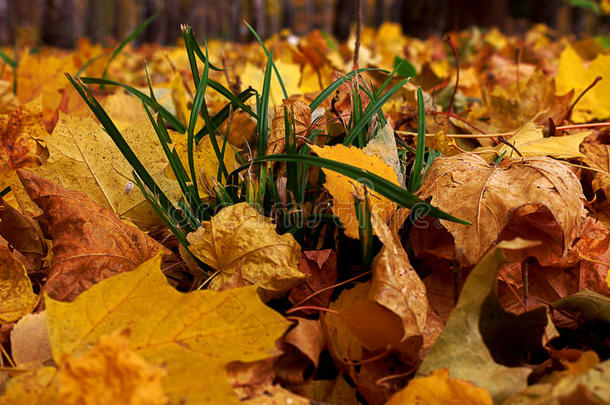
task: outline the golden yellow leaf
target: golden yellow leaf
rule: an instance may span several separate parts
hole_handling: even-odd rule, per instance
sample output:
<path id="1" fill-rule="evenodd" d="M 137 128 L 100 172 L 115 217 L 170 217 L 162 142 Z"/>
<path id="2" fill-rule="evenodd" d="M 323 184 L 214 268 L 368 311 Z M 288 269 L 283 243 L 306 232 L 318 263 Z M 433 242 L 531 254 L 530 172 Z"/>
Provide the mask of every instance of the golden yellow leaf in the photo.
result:
<path id="1" fill-rule="evenodd" d="M 32 285 L 25 269 L 19 260 L 12 255 L 7 247 L 0 246 L 0 324 L 9 323 L 17 320 L 29 313 L 35 308 L 38 302 L 38 296 L 33 293 Z"/>
<path id="2" fill-rule="evenodd" d="M 387 405 L 460 405 L 464 404 L 475 405 L 492 405 L 493 403 L 490 395 L 485 389 L 478 387 L 471 383 L 457 378 L 451 379 L 447 368 L 435 371 L 431 376 L 412 379 L 405 388 L 394 395 L 387 403 Z"/>
<path id="3" fill-rule="evenodd" d="M 528 122 L 507 139 L 523 156 L 551 156 L 557 158 L 564 159 L 584 157 L 584 155 L 579 151 L 579 147 L 582 142 L 592 132 L 588 131 L 584 131 L 576 134 L 563 136 L 544 137 L 543 132 L 543 128 L 535 125 L 531 122 Z M 506 157 L 516 157 L 516 153 L 514 149 L 505 144 L 500 144 L 494 148 L 496 150 L 494 158 L 501 155 L 506 152 Z"/>
<path id="4" fill-rule="evenodd" d="M 93 200 L 108 208 L 120 217 L 129 219 L 144 229 L 160 223 L 159 218 L 136 186 L 128 193 L 132 169 L 130 165 L 100 125 L 90 118 L 80 118 L 61 114 L 59 121 L 47 143 L 50 155 L 46 163 L 32 171 L 66 188 L 79 190 L 85 193 Z M 167 161 L 153 128 L 148 120 L 137 123 L 121 132 L 144 165 L 171 201 L 178 201 L 180 192 L 177 182 L 166 177 L 164 173 Z"/>
<path id="5" fill-rule="evenodd" d="M 127 94 L 123 92 L 117 92 L 107 97 L 102 101 L 102 105 L 116 126 L 121 131 L 133 125 L 143 121 L 147 121 L 148 117 L 140 100 L 136 97 Z"/>
<path id="6" fill-rule="evenodd" d="M 12 378 L 7 382 L 5 394 L 0 399 L 0 405 L 57 405 L 58 381 L 57 369 L 54 367 L 43 367 L 31 370 Z"/>
<path id="7" fill-rule="evenodd" d="M 352 238 L 358 238 L 358 223 L 355 212 L 353 193 L 364 195 L 364 186 L 360 183 L 334 171 L 327 169 L 322 169 L 326 177 L 325 187 L 333 197 L 332 211 L 341 221 L 345 229 L 345 234 Z M 338 145 L 322 147 L 311 145 L 311 149 L 320 157 L 352 165 L 369 171 L 399 186 L 396 172 L 378 157 L 368 155 L 361 149 L 351 146 Z M 369 191 L 369 199 L 372 210 L 377 212 L 386 222 L 390 220 L 396 208 L 394 203 L 367 187 Z"/>
<path id="8" fill-rule="evenodd" d="M 601 0 L 601 1 L 600 5 L 603 13 L 606 14 L 610 14 L 610 0 Z"/>
<path id="9" fill-rule="evenodd" d="M 128 347 L 128 339 L 118 331 L 101 337 L 96 345 L 80 357 L 65 355 L 59 368 L 59 384 L 58 403 L 64 405 L 78 405 L 82 404 L 93 405 L 119 404 L 134 405 L 163 405 L 168 402 L 163 390 L 163 382 L 166 373 L 163 367 L 148 362 Z"/>
<path id="10" fill-rule="evenodd" d="M 157 256 L 132 271 L 123 273 L 103 281 L 84 292 L 73 303 L 65 303 L 46 298 L 49 335 L 55 361 L 60 364 L 66 355 L 80 356 L 92 347 L 100 337 L 118 330 L 129 331 L 129 348 L 150 363 L 167 367 L 167 376 L 164 381 L 164 388 L 171 401 L 184 400 L 186 404 L 236 404 L 238 400 L 227 379 L 225 366 L 232 361 L 251 362 L 269 358 L 277 354 L 275 342 L 289 326 L 289 322 L 261 302 L 254 286 L 217 292 L 209 290 L 181 293 L 171 288 L 160 269 L 161 255 Z"/>
<path id="11" fill-rule="evenodd" d="M 600 75 L 605 79 L 600 81 L 581 98 L 574 108 L 572 115 L 572 120 L 578 123 L 587 122 L 597 119 L 605 119 L 610 117 L 610 80 L 606 80 L 610 75 L 610 55 L 600 54 L 586 66 L 585 61 L 579 56 L 572 46 L 567 45 L 560 55 L 558 63 L 558 73 L 556 78 L 557 86 L 557 91 L 560 93 L 569 91 L 574 88 L 576 96 L 584 90 Z"/>
<path id="12" fill-rule="evenodd" d="M 209 221 L 204 222 L 201 228 L 188 236 L 190 251 L 202 261 L 221 273 L 211 281 L 211 289 L 217 289 L 236 272 L 240 272 L 244 280 L 268 290 L 276 292 L 284 292 L 305 276 L 298 269 L 301 252 L 300 246 L 290 234 L 278 235 L 270 219 L 261 215 L 246 202 L 223 208 Z"/>

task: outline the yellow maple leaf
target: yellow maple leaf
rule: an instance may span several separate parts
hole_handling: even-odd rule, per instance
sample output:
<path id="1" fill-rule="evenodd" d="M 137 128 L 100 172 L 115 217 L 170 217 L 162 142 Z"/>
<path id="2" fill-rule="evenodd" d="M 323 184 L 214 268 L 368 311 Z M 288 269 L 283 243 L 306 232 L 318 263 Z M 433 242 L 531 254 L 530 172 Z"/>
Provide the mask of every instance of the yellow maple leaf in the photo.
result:
<path id="1" fill-rule="evenodd" d="M 572 120 L 577 123 L 588 122 L 595 119 L 605 119 L 610 117 L 610 80 L 606 80 L 610 75 L 610 55 L 600 54 L 586 66 L 584 61 L 577 53 L 572 46 L 567 45 L 560 55 L 558 63 L 558 73 L 556 79 L 558 93 L 567 92 L 574 88 L 576 96 L 593 83 L 598 76 L 605 78 L 599 82 L 582 97 L 573 109 L 572 116 Z"/>
<path id="2" fill-rule="evenodd" d="M 0 324 L 10 323 L 19 319 L 23 316 L 31 312 L 36 306 L 38 302 L 38 296 L 33 293 L 31 282 L 24 267 L 19 260 L 12 255 L 7 247 L 0 247 Z"/>
<path id="3" fill-rule="evenodd" d="M 585 157 L 579 150 L 579 146 L 586 137 L 591 134 L 590 130 L 571 135 L 563 136 L 544 137 L 542 127 L 535 126 L 531 121 L 516 131 L 514 135 L 507 139 L 523 156 L 551 156 L 557 158 L 564 159 Z M 515 157 L 516 153 L 512 148 L 505 144 L 501 144 L 496 147 L 496 155 L 499 156 L 506 152 L 506 157 Z"/>
<path id="4" fill-rule="evenodd" d="M 0 114 L 5 114 L 9 113 L 13 111 L 19 107 L 19 101 L 13 92 L 13 83 L 4 80 L 0 80 Z"/>
<path id="5" fill-rule="evenodd" d="M 269 291 L 284 292 L 305 276 L 297 269 L 302 249 L 291 234 L 278 235 L 270 219 L 261 215 L 246 202 L 224 208 L 209 221 L 203 222 L 202 227 L 188 236 L 190 251 L 202 261 L 221 273 L 211 281 L 210 288 L 214 289 L 219 287 L 238 270 L 245 281 L 256 284 Z"/>
<path id="6" fill-rule="evenodd" d="M 74 302 L 65 303 L 46 297 L 48 330 L 54 359 L 60 365 L 66 355 L 81 356 L 91 348 L 101 337 L 117 330 L 128 331 L 129 348 L 149 363 L 165 366 L 167 373 L 164 383 L 164 389 L 170 400 L 187 404 L 237 404 L 238 400 L 227 379 L 226 364 L 235 361 L 250 362 L 266 359 L 277 354 L 274 343 L 287 329 L 289 322 L 261 302 L 254 286 L 217 292 L 208 290 L 180 293 L 170 286 L 160 268 L 161 255 L 157 255 L 132 271 L 120 274 L 103 281 L 81 294 Z"/>
<path id="7" fill-rule="evenodd" d="M 345 229 L 345 234 L 354 239 L 358 238 L 358 223 L 355 211 L 354 200 L 354 193 L 364 195 L 364 186 L 360 183 L 332 170 L 323 169 L 326 179 L 324 185 L 333 197 L 332 211 L 341 221 Z M 322 147 L 311 145 L 311 149 L 320 157 L 352 165 L 373 173 L 399 186 L 396 172 L 379 157 L 366 154 L 363 150 L 353 146 L 349 147 L 338 145 Z M 379 194 L 369 185 L 368 187 L 371 210 L 377 212 L 385 222 L 390 220 L 396 208 L 396 204 Z"/>
<path id="8" fill-rule="evenodd" d="M 394 395 L 386 404 L 391 405 L 424 404 L 431 405 L 460 405 L 464 404 L 477 405 L 492 405 L 492 400 L 490 395 L 485 389 L 478 387 L 471 383 L 457 378 L 451 379 L 449 373 L 449 369 L 441 369 L 436 371 L 431 375 L 427 377 L 418 378 L 411 380 L 405 388 Z"/>
<path id="9" fill-rule="evenodd" d="M 91 118 L 81 118 L 60 114 L 60 118 L 47 144 L 50 155 L 48 161 L 43 165 L 34 169 L 34 172 L 67 188 L 81 190 L 93 200 L 105 206 L 118 215 L 129 219 L 141 227 L 146 228 L 160 223 L 157 215 L 137 188 L 129 192 L 125 191 L 133 172 L 130 165 L 100 125 Z M 164 175 L 167 160 L 150 122 L 146 119 L 122 131 L 124 137 L 153 177 L 171 201 L 177 201 L 180 191 L 177 182 Z"/>
<path id="10" fill-rule="evenodd" d="M 65 405 L 76 405 L 80 404 L 95 405 L 103 405 L 115 403 L 133 405 L 163 405 L 168 402 L 163 390 L 163 380 L 166 374 L 163 367 L 148 362 L 128 347 L 128 339 L 118 331 L 101 337 L 96 345 L 80 357 L 65 355 L 59 368 L 59 382 L 58 403 Z"/>

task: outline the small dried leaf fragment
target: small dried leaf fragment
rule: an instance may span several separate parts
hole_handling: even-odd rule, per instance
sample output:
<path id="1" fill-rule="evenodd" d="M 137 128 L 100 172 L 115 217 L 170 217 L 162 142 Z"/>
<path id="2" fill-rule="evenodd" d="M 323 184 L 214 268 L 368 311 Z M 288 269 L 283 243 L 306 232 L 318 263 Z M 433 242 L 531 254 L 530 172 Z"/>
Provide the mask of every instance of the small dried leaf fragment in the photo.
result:
<path id="1" fill-rule="evenodd" d="M 333 198 L 332 212 L 340 219 L 345 228 L 345 234 L 353 239 L 358 239 L 358 223 L 355 211 L 353 193 L 364 195 L 364 186 L 360 183 L 334 171 L 327 169 L 322 169 L 326 177 L 325 188 L 329 191 Z M 399 186 L 396 172 L 379 157 L 366 154 L 362 149 L 340 145 L 320 147 L 312 144 L 311 149 L 320 157 L 352 165 L 373 173 Z M 396 204 L 369 188 L 369 195 L 371 210 L 377 212 L 388 223 L 396 209 Z"/>
<path id="2" fill-rule="evenodd" d="M 454 156 L 438 158 L 433 162 L 418 194 L 422 199 L 431 198 L 431 204 L 454 216 L 472 222 L 471 227 L 443 220 L 439 221 L 454 238 L 456 258 L 466 266 L 475 265 L 482 256 L 498 239 L 503 231 L 510 232 L 513 237 L 522 232 L 523 236 L 543 240 L 545 244 L 526 251 L 528 255 L 535 256 L 542 264 L 563 257 L 579 233 L 585 217 L 582 189 L 579 181 L 571 170 L 561 163 L 546 157 L 528 157 L 521 159 L 508 159 L 492 167 L 480 157 L 473 154 L 462 154 Z"/>
<path id="3" fill-rule="evenodd" d="M 134 270 L 117 275 L 101 282 L 79 296 L 74 302 L 66 303 L 47 297 L 47 323 L 54 360 L 59 363 L 67 355 L 78 357 L 87 352 L 101 337 L 117 330 L 128 331 L 129 348 L 150 363 L 167 367 L 167 375 L 164 381 L 164 389 L 171 401 L 185 400 L 185 404 L 214 404 L 218 403 L 237 404 L 238 400 L 227 378 L 226 366 L 234 361 L 251 362 L 267 359 L 278 354 L 275 344 L 289 326 L 289 322 L 261 302 L 254 286 L 217 292 L 208 290 L 180 293 L 170 286 L 160 268 L 161 256 L 157 255 Z"/>
<path id="4" fill-rule="evenodd" d="M 6 114 L 10 113 L 15 110 L 19 107 L 19 101 L 13 92 L 13 83 L 5 80 L 0 80 L 0 114 Z"/>
<path id="5" fill-rule="evenodd" d="M 38 302 L 39 297 L 32 291 L 32 285 L 25 269 L 21 262 L 11 254 L 7 247 L 0 246 L 0 324 L 9 323 L 17 320 L 34 310 Z"/>
<path id="6" fill-rule="evenodd" d="M 164 405 L 168 402 L 163 390 L 163 380 L 165 376 L 165 370 L 160 366 L 151 364 L 128 347 L 128 338 L 116 332 L 101 337 L 95 346 L 78 358 L 67 354 L 63 359 L 59 368 L 59 386 L 58 403 L 69 405 L 87 404 L 92 405 L 118 404 L 141 405 Z"/>
<path id="7" fill-rule="evenodd" d="M 301 254 L 301 248 L 291 234 L 278 235 L 270 219 L 261 215 L 246 202 L 223 208 L 209 221 L 204 222 L 201 228 L 188 236 L 191 252 L 205 263 L 221 273 L 211 281 L 211 289 L 217 289 L 238 270 L 245 281 L 274 292 L 283 292 L 303 278 L 304 274 L 297 270 Z"/>
<path id="8" fill-rule="evenodd" d="M 91 200 L 81 192 L 65 189 L 40 176 L 20 169 L 18 174 L 29 196 L 43 211 L 40 223 L 44 232 L 53 242 L 53 256 L 48 280 L 44 287 L 45 291 L 53 298 L 61 300 L 72 300 L 82 292 L 98 282 L 115 274 L 131 270 L 151 257 L 163 248 L 160 244 L 133 226 L 123 222 L 112 212 Z"/>
<path id="9" fill-rule="evenodd" d="M 489 394 L 485 389 L 478 387 L 467 381 L 462 380 L 458 378 L 451 378 L 449 374 L 449 370 L 445 368 L 436 371 L 427 377 L 421 377 L 411 380 L 407 386 L 392 397 L 387 403 L 387 405 L 404 405 L 408 404 L 419 405 L 460 405 L 464 404 L 477 405 L 492 405 L 493 403 Z"/>

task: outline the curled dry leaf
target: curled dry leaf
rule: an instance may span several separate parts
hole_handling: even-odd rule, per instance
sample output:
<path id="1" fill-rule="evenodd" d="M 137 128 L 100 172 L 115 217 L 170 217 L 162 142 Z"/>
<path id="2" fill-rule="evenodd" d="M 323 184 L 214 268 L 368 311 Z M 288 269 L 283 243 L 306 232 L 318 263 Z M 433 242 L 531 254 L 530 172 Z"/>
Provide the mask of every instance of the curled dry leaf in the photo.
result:
<path id="1" fill-rule="evenodd" d="M 456 378 L 451 378 L 449 374 L 449 370 L 445 368 L 436 371 L 427 377 L 422 377 L 411 380 L 407 386 L 392 397 L 387 403 L 387 405 L 399 405 L 424 403 L 430 405 L 460 405 L 464 404 L 477 405 L 492 405 L 493 403 L 489 393 L 484 389 L 476 386 L 469 382 Z"/>
<path id="2" fill-rule="evenodd" d="M 202 227 L 188 236 L 190 251 L 202 261 L 221 273 L 210 282 L 210 288 L 217 289 L 236 272 L 240 271 L 243 279 L 272 292 L 284 292 L 305 276 L 297 270 L 302 249 L 291 234 L 278 235 L 270 219 L 261 215 L 246 202 L 223 208 L 209 221 L 202 222 Z"/>
<path id="3" fill-rule="evenodd" d="M 113 275 L 133 269 L 164 248 L 134 226 L 123 222 L 113 213 L 104 207 L 92 201 L 81 192 L 65 189 L 40 176 L 27 171 L 19 170 L 18 175 L 30 197 L 43 211 L 40 223 L 45 235 L 53 241 L 53 256 L 49 276 L 44 288 L 50 297 L 61 300 L 72 300 L 82 292 L 98 282 Z"/>
<path id="4" fill-rule="evenodd" d="M 564 257 L 573 240 L 578 236 L 585 217 L 582 189 L 579 181 L 568 167 L 557 161 L 544 157 L 530 157 L 504 160 L 498 165 L 490 166 L 479 156 L 472 154 L 463 154 L 450 157 L 440 157 L 433 162 L 418 194 L 421 198 L 430 199 L 431 204 L 454 216 L 472 222 L 471 227 L 443 220 L 439 221 L 454 239 L 455 257 L 465 266 L 475 265 L 487 250 L 500 239 L 507 239 L 520 235 L 543 241 L 543 245 L 521 251 L 522 258 L 534 255 L 542 265 L 548 265 Z"/>
<path id="5" fill-rule="evenodd" d="M 332 213 L 340 219 L 345 229 L 345 234 L 353 239 L 358 239 L 358 223 L 355 211 L 353 193 L 364 195 L 364 185 L 334 171 L 322 168 L 326 178 L 324 186 L 333 197 Z M 373 173 L 399 186 L 396 172 L 380 158 L 376 156 L 370 156 L 361 149 L 353 146 L 349 147 L 338 145 L 321 147 L 311 144 L 311 149 L 320 157 L 352 165 Z M 376 193 L 371 186 L 367 187 L 372 211 L 378 212 L 385 222 L 389 222 L 396 209 L 395 203 Z"/>
<path id="6" fill-rule="evenodd" d="M 318 367 L 320 354 L 326 345 L 325 337 L 319 320 L 313 320 L 305 318 L 295 318 L 296 324 L 285 334 L 283 349 L 284 353 L 279 359 L 276 365 L 276 370 L 278 377 L 284 381 L 296 384 L 301 384 L 305 382 L 313 376 Z"/>
<path id="7" fill-rule="evenodd" d="M 0 198 L 0 235 L 8 241 L 12 247 L 18 251 L 26 260 L 25 264 L 28 272 L 35 272 L 41 269 L 43 261 L 47 254 L 47 245 L 41 231 L 40 227 L 36 221 L 13 208 Z"/>
<path id="8" fill-rule="evenodd" d="M 128 339 L 120 333 L 115 332 L 100 337 L 95 346 L 81 356 L 75 356 L 67 355 L 63 358 L 59 368 L 59 382 L 58 403 L 68 405 L 88 404 L 93 405 L 116 404 L 145 405 L 166 405 L 168 401 L 163 389 L 163 381 L 166 373 L 163 367 L 149 363 L 143 358 L 128 347 Z"/>
<path id="9" fill-rule="evenodd" d="M 7 247 L 0 246 L 0 324 L 9 323 L 17 320 L 26 314 L 30 313 L 36 307 L 39 298 L 32 290 L 32 285 L 23 264 L 16 258 L 12 255 Z"/>
<path id="10" fill-rule="evenodd" d="M 360 284 L 356 287 L 343 291 L 339 298 L 331 308 L 339 311 L 339 317 L 367 350 L 372 351 L 393 347 L 413 359 L 417 358 L 423 342 L 423 335 L 427 325 L 429 308 L 424 285 L 411 265 L 398 237 L 385 223 L 380 215 L 372 213 L 372 224 L 376 234 L 384 244 L 378 255 L 374 258 L 372 266 L 373 277 L 370 283 Z M 360 353 L 359 345 L 343 328 L 341 324 L 331 318 L 337 316 L 331 313 L 327 315 L 329 338 L 335 350 L 335 355 L 342 356 L 346 353 L 358 357 Z"/>
<path id="11" fill-rule="evenodd" d="M 101 282 L 82 294 L 74 302 L 66 303 L 47 298 L 47 323 L 54 360 L 59 364 L 66 355 L 77 357 L 85 353 L 104 335 L 120 330 L 129 331 L 129 348 L 150 363 L 167 367 L 167 375 L 164 381 L 164 390 L 173 402 L 184 400 L 184 404 L 237 404 L 238 400 L 227 378 L 226 366 L 234 361 L 251 362 L 267 359 L 278 354 L 274 342 L 283 335 L 289 324 L 284 318 L 263 304 L 258 297 L 255 286 L 217 292 L 208 290 L 180 293 L 170 286 L 160 268 L 161 258 L 159 254 L 132 271 L 117 275 Z"/>

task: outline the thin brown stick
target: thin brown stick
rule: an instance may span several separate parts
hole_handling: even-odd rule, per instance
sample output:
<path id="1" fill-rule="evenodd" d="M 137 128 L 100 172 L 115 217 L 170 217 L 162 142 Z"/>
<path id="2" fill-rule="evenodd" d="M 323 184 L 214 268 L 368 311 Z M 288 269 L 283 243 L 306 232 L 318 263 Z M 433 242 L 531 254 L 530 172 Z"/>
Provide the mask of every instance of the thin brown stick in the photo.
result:
<path id="1" fill-rule="evenodd" d="M 355 47 L 354 52 L 353 65 L 352 69 L 354 70 L 358 69 L 359 50 L 360 46 L 361 37 L 362 19 L 362 0 L 357 0 L 357 17 L 356 36 Z"/>
<path id="2" fill-rule="evenodd" d="M 566 115 L 566 121 L 570 120 L 571 116 L 572 113 L 575 106 L 587 92 L 593 88 L 601 79 L 602 81 L 602 76 L 597 76 L 591 84 L 585 89 L 584 89 L 572 104 Z"/>

